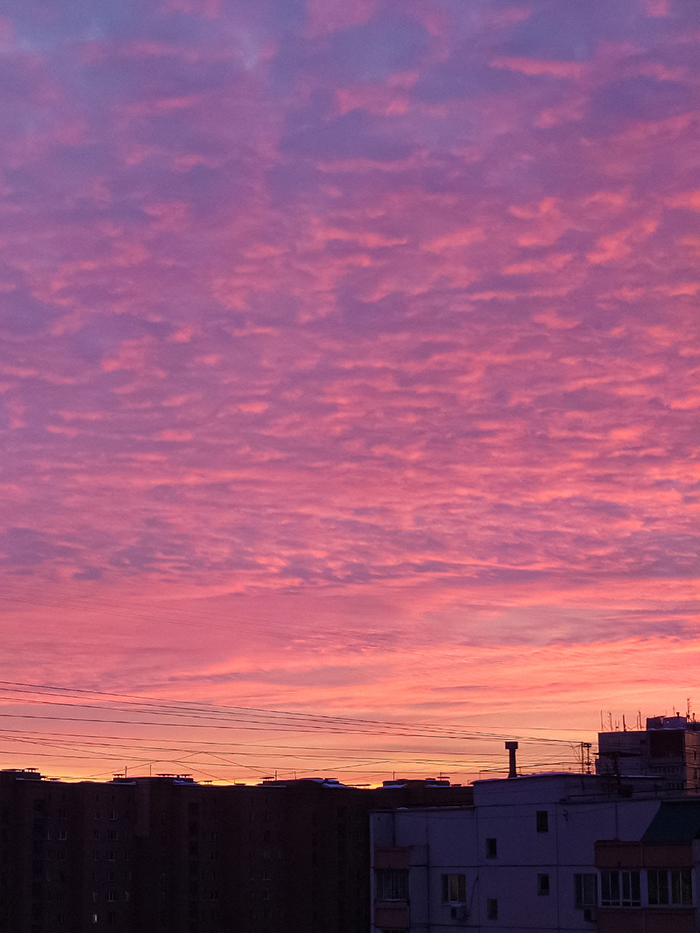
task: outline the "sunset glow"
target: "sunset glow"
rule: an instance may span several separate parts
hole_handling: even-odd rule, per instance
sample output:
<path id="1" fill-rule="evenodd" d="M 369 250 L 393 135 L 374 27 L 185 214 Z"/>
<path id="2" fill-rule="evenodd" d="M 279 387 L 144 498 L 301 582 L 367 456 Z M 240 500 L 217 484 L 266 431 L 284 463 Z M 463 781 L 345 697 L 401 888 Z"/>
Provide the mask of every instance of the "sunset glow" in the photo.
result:
<path id="1" fill-rule="evenodd" d="M 601 718 L 661 714 L 697 701 L 700 490 L 700 6 L 692 0 L 351 0 L 146 0 L 105 3 L 7 0 L 0 26 L 3 107 L 0 111 L 0 520 L 2 668 L 0 767 L 35 766 L 48 774 L 105 776 L 119 769 L 187 770 L 197 778 L 254 780 L 271 773 L 330 774 L 356 782 L 443 771 L 460 781 L 505 764 L 502 738 L 524 736 L 522 765 L 575 767 L 575 742 L 594 740 Z M 300 721 L 288 729 L 239 722 L 230 734 L 190 718 L 177 729 L 133 697 L 374 721 L 368 730 Z M 67 691 L 58 707 L 16 685 L 54 685 Z M 88 700 L 72 723 L 47 721 Z"/>

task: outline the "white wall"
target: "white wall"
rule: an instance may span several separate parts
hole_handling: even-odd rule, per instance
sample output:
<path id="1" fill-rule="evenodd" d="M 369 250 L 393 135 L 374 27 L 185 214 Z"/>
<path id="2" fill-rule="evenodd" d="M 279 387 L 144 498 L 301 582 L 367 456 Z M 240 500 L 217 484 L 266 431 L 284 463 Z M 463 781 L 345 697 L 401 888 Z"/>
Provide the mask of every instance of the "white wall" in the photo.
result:
<path id="1" fill-rule="evenodd" d="M 411 864 L 409 879 L 411 933 L 443 933 L 463 929 L 516 933 L 542 933 L 546 931 L 595 931 L 595 924 L 584 922 L 583 911 L 574 907 L 574 873 L 594 871 L 594 841 L 602 839 L 638 840 L 659 808 L 659 800 L 605 799 L 600 793 L 603 786 L 598 776 L 563 774 L 475 783 L 475 807 L 469 808 L 384 811 L 371 816 L 373 846 L 397 846 L 410 848 Z M 466 919 L 450 919 L 450 906 L 442 903 L 441 874 L 465 873 L 468 915 Z M 537 833 L 536 812 L 545 809 L 549 815 L 549 832 Z M 498 899 L 498 921 L 486 919 L 486 898 Z M 538 895 L 538 873 L 550 875 L 550 895 Z M 497 838 L 498 854 L 496 859 L 486 859 L 486 838 Z"/>

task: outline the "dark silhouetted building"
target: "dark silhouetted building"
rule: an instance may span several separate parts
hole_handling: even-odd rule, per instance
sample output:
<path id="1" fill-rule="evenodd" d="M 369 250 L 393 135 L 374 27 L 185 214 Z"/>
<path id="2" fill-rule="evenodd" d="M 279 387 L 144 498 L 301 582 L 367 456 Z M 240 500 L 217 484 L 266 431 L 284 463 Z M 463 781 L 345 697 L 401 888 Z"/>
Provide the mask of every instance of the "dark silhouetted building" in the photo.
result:
<path id="1" fill-rule="evenodd" d="M 659 788 L 668 793 L 676 792 L 680 795 L 700 795 L 700 724 L 688 716 L 679 714 L 671 717 L 660 717 L 646 718 L 646 730 L 631 730 L 604 732 L 599 733 L 599 755 L 595 770 L 600 774 L 643 775 L 656 777 Z"/>
<path id="2" fill-rule="evenodd" d="M 0 933 L 234 933 L 367 933 L 370 923 L 369 812 L 373 809 L 469 805 L 473 789 L 438 780 L 389 782 L 376 789 L 347 787 L 332 779 L 264 782 L 258 786 L 198 784 L 187 775 L 117 778 L 108 783 L 52 781 L 31 770 L 0 771 Z"/>

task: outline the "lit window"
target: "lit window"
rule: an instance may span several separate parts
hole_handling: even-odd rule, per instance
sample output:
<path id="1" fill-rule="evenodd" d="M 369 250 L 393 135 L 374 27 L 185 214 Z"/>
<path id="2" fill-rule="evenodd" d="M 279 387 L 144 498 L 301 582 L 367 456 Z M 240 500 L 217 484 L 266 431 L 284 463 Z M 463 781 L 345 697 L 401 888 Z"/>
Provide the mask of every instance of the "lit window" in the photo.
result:
<path id="1" fill-rule="evenodd" d="M 402 900 L 407 900 L 408 896 L 408 869 L 375 869 L 375 881 L 376 899 L 381 901 Z"/>
<path id="2" fill-rule="evenodd" d="M 443 903 L 452 904 L 462 904 L 466 903 L 466 874 L 442 874 L 442 899 Z"/>
<path id="3" fill-rule="evenodd" d="M 601 875 L 601 906 L 641 907 L 640 871 L 632 871 L 602 870 Z"/>
<path id="4" fill-rule="evenodd" d="M 651 870 L 647 871 L 648 889 L 648 901 L 650 905 L 661 906 L 688 906 L 693 904 L 692 875 L 690 868 L 680 870 Z"/>

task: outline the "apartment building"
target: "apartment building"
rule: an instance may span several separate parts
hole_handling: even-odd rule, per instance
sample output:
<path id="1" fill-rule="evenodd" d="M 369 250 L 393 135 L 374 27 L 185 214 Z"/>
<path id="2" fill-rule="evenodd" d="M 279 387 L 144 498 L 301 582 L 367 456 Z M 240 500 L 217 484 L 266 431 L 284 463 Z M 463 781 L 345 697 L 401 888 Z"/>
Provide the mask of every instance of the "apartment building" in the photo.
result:
<path id="1" fill-rule="evenodd" d="M 293 781 L 266 781 L 257 786 L 199 784 L 187 775 L 117 778 L 108 783 L 51 781 L 32 769 L 0 771 L 0 933 L 281 933 L 367 933 L 370 925 L 370 878 L 369 811 L 376 808 L 440 807 L 472 803 L 472 788 L 451 785 L 447 780 L 397 781 L 375 789 L 350 787 L 328 778 Z"/>
<path id="2" fill-rule="evenodd" d="M 647 717 L 645 729 L 630 730 L 626 729 L 599 733 L 599 753 L 596 765 L 597 772 L 601 774 L 642 774 L 655 776 L 660 788 L 667 792 L 695 795 L 700 794 L 700 724 L 688 715 L 676 714 L 670 717 Z"/>
<path id="3" fill-rule="evenodd" d="M 653 777 L 553 773 L 475 782 L 473 806 L 445 809 L 383 810 L 371 815 L 373 933 L 446 933 L 462 929 L 516 933 L 543 933 L 550 930 L 610 933 L 687 933 L 698 930 L 697 904 L 700 821 L 700 804 L 690 799 L 673 800 L 663 796 Z"/>

